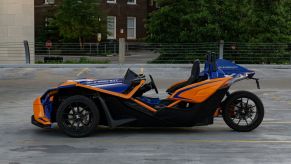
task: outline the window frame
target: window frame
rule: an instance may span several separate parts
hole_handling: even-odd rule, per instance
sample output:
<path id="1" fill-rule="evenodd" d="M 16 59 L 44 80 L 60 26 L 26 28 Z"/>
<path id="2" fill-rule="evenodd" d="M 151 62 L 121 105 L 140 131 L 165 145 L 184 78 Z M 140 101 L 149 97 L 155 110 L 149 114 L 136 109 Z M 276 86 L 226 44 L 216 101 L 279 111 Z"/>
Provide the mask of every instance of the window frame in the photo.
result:
<path id="1" fill-rule="evenodd" d="M 107 30 L 106 28 L 107 32 L 109 32 L 108 29 L 108 18 L 111 18 L 109 17 L 113 18 L 114 25 L 113 26 L 113 34 L 110 35 L 112 35 L 111 37 L 108 33 L 107 35 L 107 39 L 116 39 L 116 24 L 117 24 L 116 20 L 116 16 L 107 16 L 107 25 L 106 23 L 107 27 Z"/>
<path id="2" fill-rule="evenodd" d="M 127 18 L 127 39 L 131 40 L 135 40 L 136 38 L 137 24 L 136 19 L 137 21 L 136 17 L 130 17 L 132 16 L 128 17 Z M 134 22 L 134 27 L 133 28 L 129 28 L 128 26 L 128 22 L 129 18 L 133 18 Z M 129 37 L 128 34 L 128 29 L 134 29 L 134 34 L 133 32 L 134 36 L 133 37 Z"/>
<path id="3" fill-rule="evenodd" d="M 55 4 L 55 0 L 45 0 L 44 4 L 47 5 L 54 5 Z"/>
<path id="4" fill-rule="evenodd" d="M 51 26 L 50 22 L 54 20 L 54 18 L 52 17 L 46 16 L 45 19 L 45 24 L 44 24 L 46 28 L 52 27 Z"/>
<path id="5" fill-rule="evenodd" d="M 109 4 L 116 4 L 116 0 L 107 0 L 105 1 Z"/>
<path id="6" fill-rule="evenodd" d="M 134 2 L 128 2 L 128 0 L 127 0 L 127 4 L 130 5 L 136 5 L 137 4 L 137 0 L 134 0 Z"/>
<path id="7" fill-rule="evenodd" d="M 149 3 L 150 6 L 154 6 L 154 0 L 150 0 Z"/>

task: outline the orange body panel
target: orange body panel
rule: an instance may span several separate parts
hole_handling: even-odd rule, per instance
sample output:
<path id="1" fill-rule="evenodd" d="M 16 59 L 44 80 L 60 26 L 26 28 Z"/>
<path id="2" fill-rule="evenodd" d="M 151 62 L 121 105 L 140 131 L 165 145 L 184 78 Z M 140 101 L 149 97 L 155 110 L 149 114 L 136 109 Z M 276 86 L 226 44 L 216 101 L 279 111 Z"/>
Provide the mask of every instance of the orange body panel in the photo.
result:
<path id="1" fill-rule="evenodd" d="M 65 82 L 60 85 L 60 86 L 64 86 L 73 85 L 77 84 L 77 82 L 70 80 L 69 80 Z"/>
<path id="2" fill-rule="evenodd" d="M 168 105 L 167 108 L 169 108 L 173 107 L 181 102 L 181 100 L 178 100 Z"/>
<path id="3" fill-rule="evenodd" d="M 132 98 L 130 99 L 132 100 L 138 104 L 153 112 L 157 112 L 157 110 L 142 102 L 136 99 Z"/>
<path id="4" fill-rule="evenodd" d="M 45 116 L 44 111 L 43 105 L 41 103 L 40 97 L 37 97 L 33 104 L 34 117 L 36 121 L 45 125 L 50 125 L 51 123 L 49 119 Z"/>
<path id="5" fill-rule="evenodd" d="M 190 85 L 187 86 L 179 89 L 173 93 L 173 94 L 168 97 L 170 99 L 177 100 L 181 100 L 194 103 L 200 103 L 204 101 L 210 97 L 212 95 L 220 88 L 224 86 L 230 79 L 233 79 L 230 77 L 226 77 L 224 78 L 220 78 L 207 80 Z"/>

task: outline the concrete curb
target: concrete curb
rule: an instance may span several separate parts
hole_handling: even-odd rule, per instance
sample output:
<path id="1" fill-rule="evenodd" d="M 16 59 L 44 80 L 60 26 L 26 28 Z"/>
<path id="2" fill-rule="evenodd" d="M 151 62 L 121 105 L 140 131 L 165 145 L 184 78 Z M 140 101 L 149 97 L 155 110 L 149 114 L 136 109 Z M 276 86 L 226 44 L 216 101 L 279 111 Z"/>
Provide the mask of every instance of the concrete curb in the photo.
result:
<path id="1" fill-rule="evenodd" d="M 191 64 L 121 64 L 123 65 L 117 64 L 0 64 L 0 68 L 130 68 L 142 68 L 140 67 L 147 68 L 188 68 L 192 66 Z M 291 69 L 291 65 L 267 65 L 249 64 L 243 64 L 241 65 L 251 69 L 261 68 L 270 69 Z M 205 65 L 201 65 L 202 68 Z"/>

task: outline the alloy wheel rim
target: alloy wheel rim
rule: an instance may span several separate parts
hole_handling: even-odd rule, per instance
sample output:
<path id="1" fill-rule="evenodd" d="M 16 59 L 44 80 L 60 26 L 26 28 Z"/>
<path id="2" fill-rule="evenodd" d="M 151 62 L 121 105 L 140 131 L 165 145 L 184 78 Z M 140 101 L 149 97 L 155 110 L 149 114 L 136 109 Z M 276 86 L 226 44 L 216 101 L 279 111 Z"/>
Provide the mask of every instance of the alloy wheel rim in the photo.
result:
<path id="1" fill-rule="evenodd" d="M 92 123 L 92 114 L 88 106 L 82 103 L 70 103 L 65 109 L 65 111 L 62 116 L 64 120 L 63 124 L 68 128 L 70 128 L 74 130 L 81 130 L 90 127 Z"/>
<path id="2" fill-rule="evenodd" d="M 252 99 L 245 97 L 243 97 L 238 99 L 231 105 L 232 107 L 230 112 L 228 112 L 233 123 L 239 126 L 248 126 L 254 123 L 258 117 L 258 111 L 257 107 L 255 103 Z"/>

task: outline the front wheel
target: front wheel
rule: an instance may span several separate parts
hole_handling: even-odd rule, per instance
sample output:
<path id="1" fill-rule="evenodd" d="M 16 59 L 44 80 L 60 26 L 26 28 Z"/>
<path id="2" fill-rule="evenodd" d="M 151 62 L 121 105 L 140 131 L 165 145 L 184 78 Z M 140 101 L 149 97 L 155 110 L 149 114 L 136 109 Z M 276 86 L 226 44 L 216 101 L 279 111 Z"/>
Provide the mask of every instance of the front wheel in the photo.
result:
<path id="1" fill-rule="evenodd" d="M 97 126 L 99 122 L 99 112 L 97 107 L 94 102 L 90 99 L 84 96 L 80 95 L 76 95 L 68 98 L 63 101 L 59 107 L 57 113 L 57 122 L 59 127 L 68 135 L 72 137 L 81 137 L 88 136 Z"/>
<path id="2" fill-rule="evenodd" d="M 225 122 L 229 127 L 236 131 L 243 132 L 251 131 L 259 126 L 263 120 L 264 116 L 264 107 L 260 99 L 254 94 L 250 92 L 244 91 L 237 91 L 239 92 L 232 93 L 226 101 L 225 104 L 224 108 L 222 112 L 222 115 Z"/>

